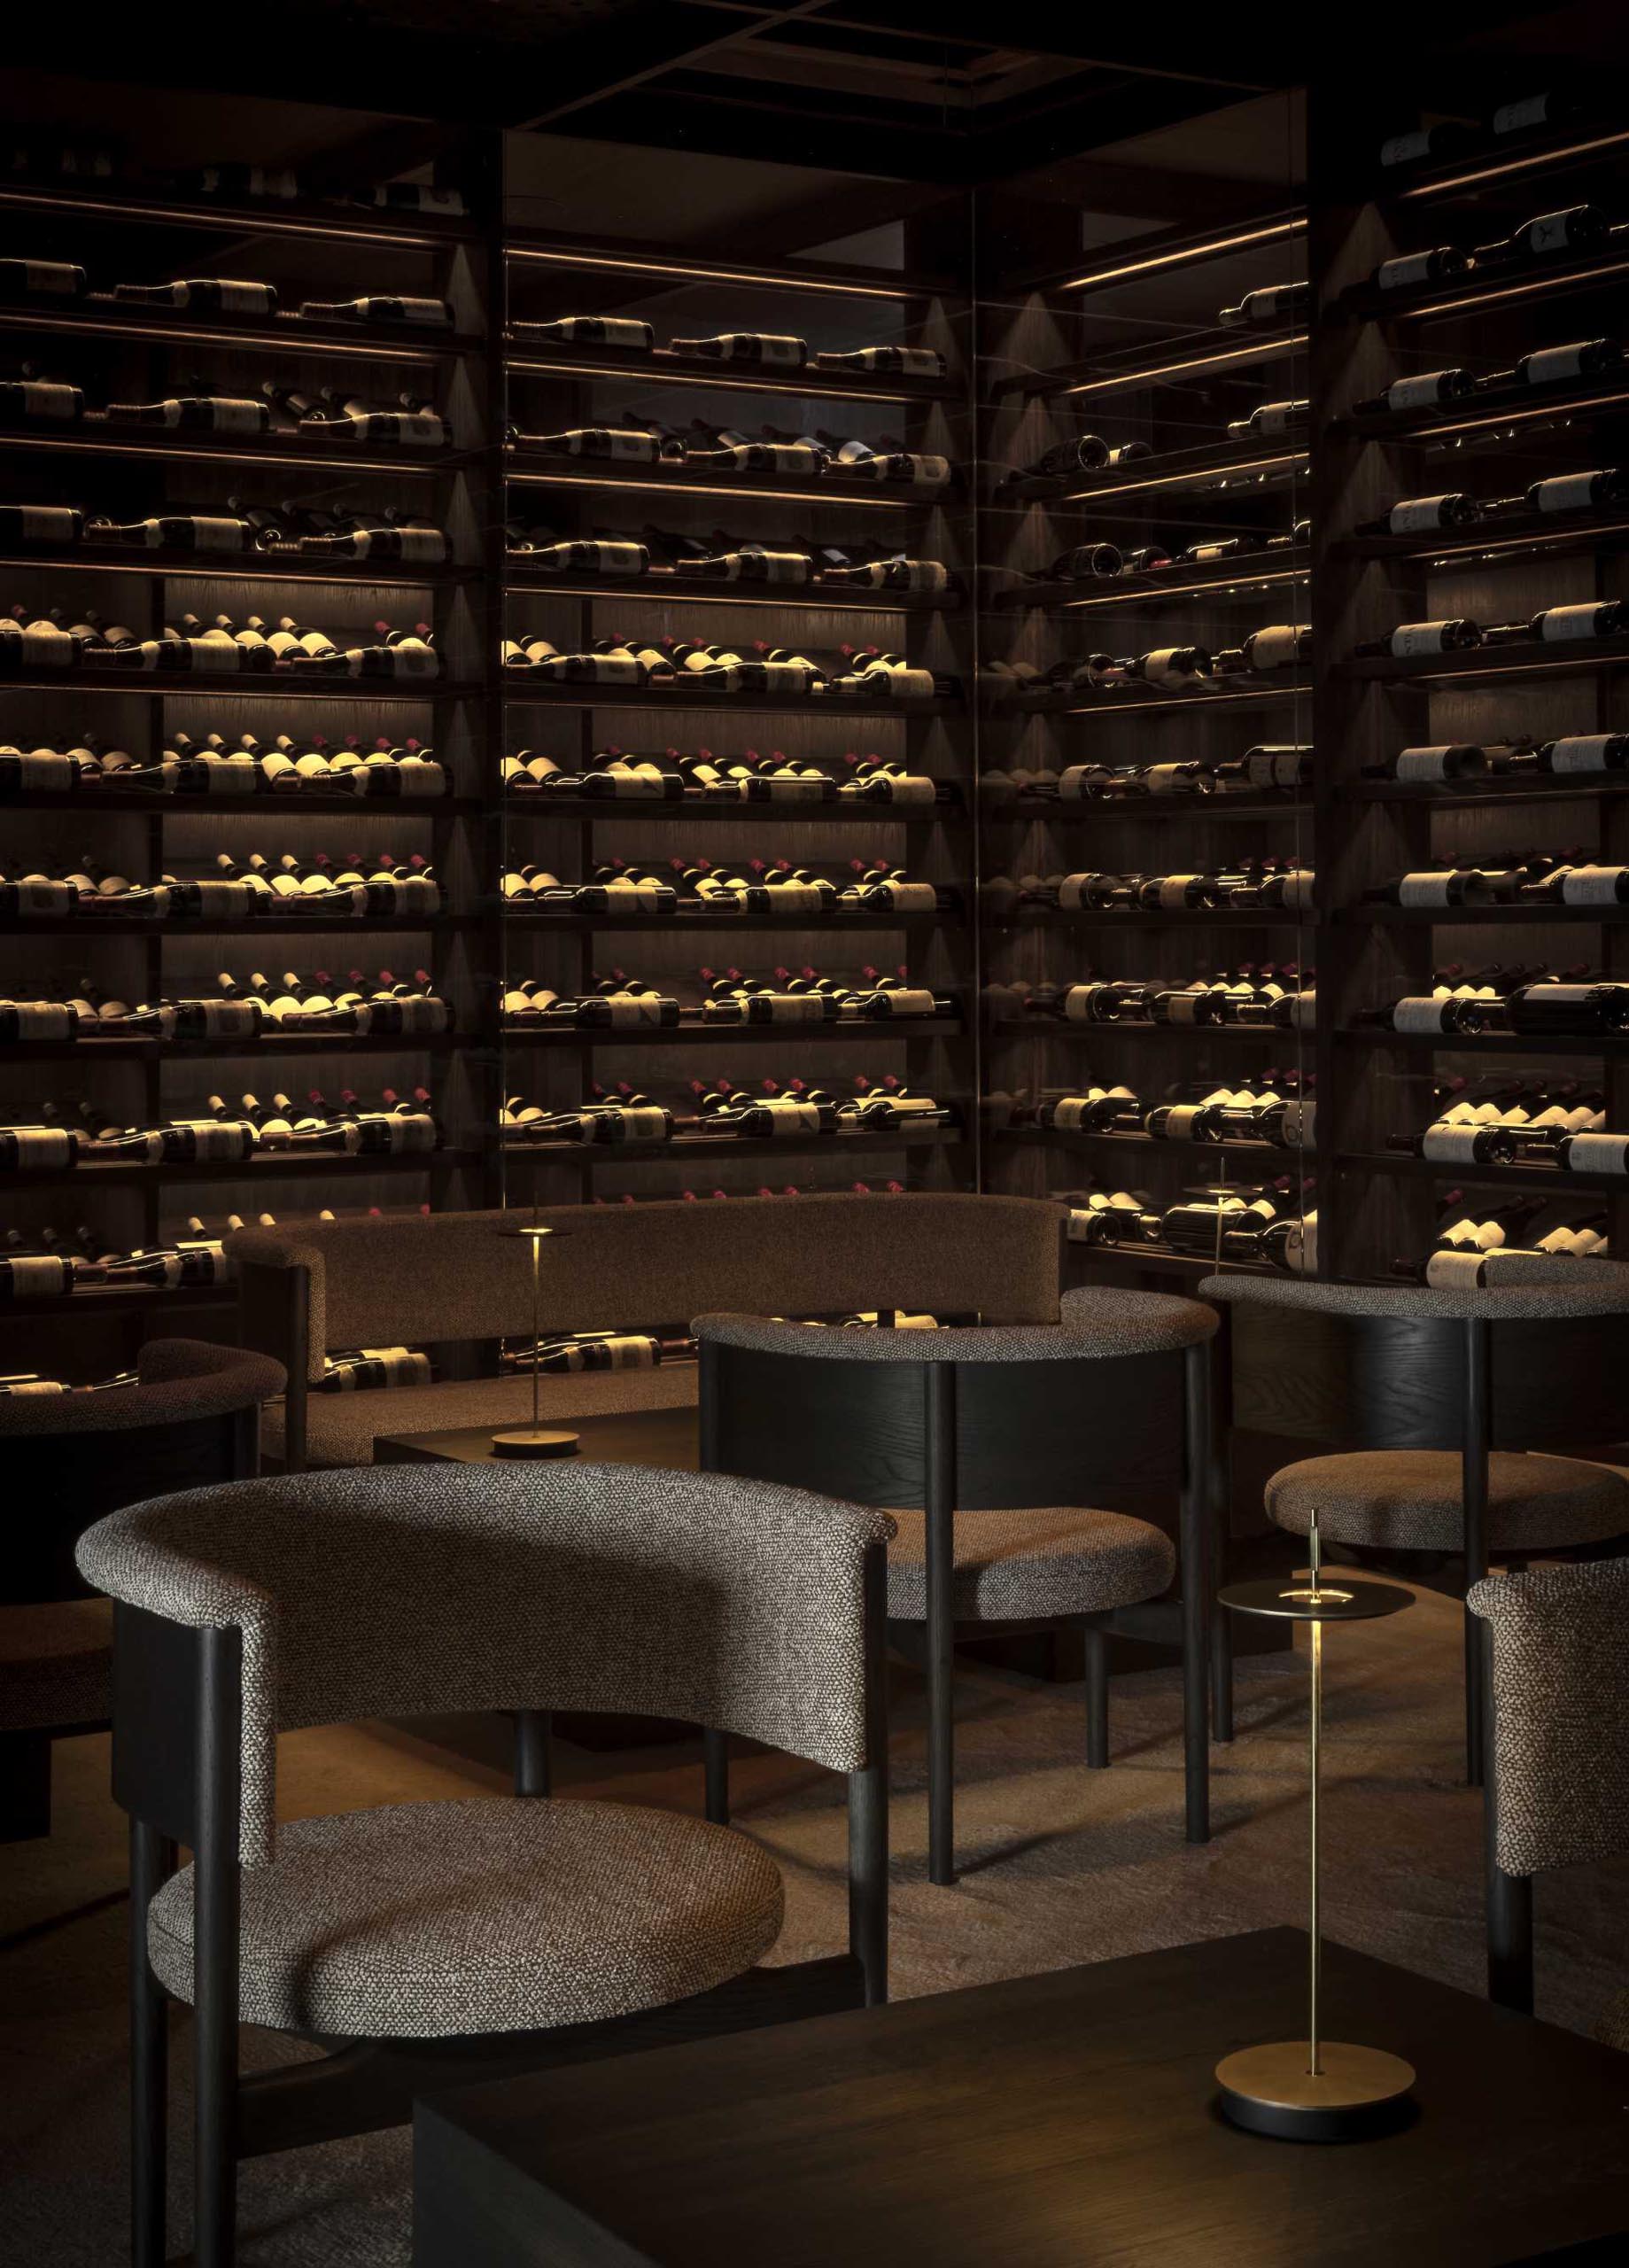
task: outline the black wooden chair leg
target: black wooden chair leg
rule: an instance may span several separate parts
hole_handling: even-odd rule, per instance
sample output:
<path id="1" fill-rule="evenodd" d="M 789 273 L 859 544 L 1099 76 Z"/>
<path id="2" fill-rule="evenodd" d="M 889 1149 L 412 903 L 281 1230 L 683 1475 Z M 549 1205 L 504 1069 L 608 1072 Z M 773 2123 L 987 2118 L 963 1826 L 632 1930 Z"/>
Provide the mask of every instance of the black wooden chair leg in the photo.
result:
<path id="1" fill-rule="evenodd" d="M 551 1792 L 551 1713 L 539 1710 L 524 1710 L 515 1713 L 514 1769 L 516 1795 L 519 1798 L 547 1798 Z"/>
<path id="2" fill-rule="evenodd" d="M 711 1822 L 726 1826 L 730 1820 L 729 1756 L 727 1737 L 723 1732 L 705 1727 L 702 1731 L 705 1817 Z"/>
<path id="3" fill-rule="evenodd" d="M 1213 1610 L 1210 1636 L 1211 1737 L 1214 1743 L 1226 1744 L 1234 1739 L 1234 1666 L 1231 1619 L 1227 1611 L 1218 1606 Z"/>
<path id="4" fill-rule="evenodd" d="M 1509 1875 L 1492 1861 L 1486 1870 L 1487 1963 L 1488 1997 L 1500 2005 L 1531 2016 L 1534 2002 L 1532 1884 L 1531 1877 Z"/>
<path id="5" fill-rule="evenodd" d="M 131 2169 L 131 2258 L 134 2268 L 161 2268 L 167 2248 L 167 1997 L 153 1976 L 146 1948 L 148 1906 L 173 1867 L 173 1850 L 155 1829 L 132 1820 L 129 1837 L 130 1887 L 129 1971 L 131 2042 L 130 2123 Z"/>
<path id="6" fill-rule="evenodd" d="M 1088 1621 L 1082 1630 L 1085 1659 L 1087 1758 L 1088 1768 L 1106 1769 L 1110 1761 L 1108 1712 L 1109 1708 L 1108 1651 L 1106 1633 L 1101 1626 Z"/>

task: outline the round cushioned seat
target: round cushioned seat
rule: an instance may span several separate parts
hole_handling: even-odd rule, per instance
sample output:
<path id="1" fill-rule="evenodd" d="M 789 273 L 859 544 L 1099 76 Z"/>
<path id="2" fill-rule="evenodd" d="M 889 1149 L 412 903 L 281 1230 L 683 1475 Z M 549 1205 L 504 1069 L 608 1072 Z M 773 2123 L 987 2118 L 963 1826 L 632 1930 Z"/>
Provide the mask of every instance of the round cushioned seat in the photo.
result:
<path id="1" fill-rule="evenodd" d="M 1265 1486 L 1266 1509 L 1276 1525 L 1305 1535 L 1315 1508 L 1322 1534 L 1341 1542 L 1394 1549 L 1454 1552 L 1463 1549 L 1462 1464 L 1454 1451 L 1398 1450 L 1331 1455 L 1296 1463 L 1276 1472 Z M 1493 1550 L 1519 1551 L 1604 1542 L 1629 1530 L 1629 1479 L 1611 1466 L 1537 1454 L 1494 1452 L 1489 1456 L 1489 1543 Z"/>
<path id="2" fill-rule="evenodd" d="M 417 2039 L 549 2027 L 603 2019 L 682 2000 L 746 1971 L 773 1944 L 780 1926 L 783 1891 L 776 1866 L 753 1842 L 728 1829 L 660 1810 L 595 1801 L 483 1798 L 408 1805 L 280 1824 L 273 1863 L 242 1871 L 240 2016 L 244 2022 L 317 2035 Z M 190 1866 L 170 1878 L 149 1907 L 149 1949 L 154 1973 L 175 1998 L 192 1999 L 193 1881 Z"/>
<path id="3" fill-rule="evenodd" d="M 1000 1620 L 1088 1613 L 1147 1600 L 1165 1591 L 1175 1573 L 1175 1557 L 1171 1540 L 1155 1526 L 1129 1516 L 1078 1506 L 1013 1510 L 960 1510 L 955 1514 L 952 1611 L 958 1620 Z M 888 1613 L 896 1620 L 926 1620 L 926 1515 L 919 1510 L 894 1510 L 897 1534 L 888 1551 Z"/>

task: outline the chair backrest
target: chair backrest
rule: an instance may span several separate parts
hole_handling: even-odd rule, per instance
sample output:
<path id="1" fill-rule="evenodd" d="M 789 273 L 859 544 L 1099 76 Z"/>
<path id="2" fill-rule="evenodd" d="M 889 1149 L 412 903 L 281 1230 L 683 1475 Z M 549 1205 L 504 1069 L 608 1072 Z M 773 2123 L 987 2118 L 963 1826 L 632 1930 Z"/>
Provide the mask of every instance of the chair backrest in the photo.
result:
<path id="1" fill-rule="evenodd" d="M 240 1644 L 241 1857 L 249 1865 L 272 1855 L 278 1730 L 365 1717 L 528 1708 L 653 1713 L 733 1731 L 845 1772 L 867 1765 L 867 1602 L 880 1600 L 880 1558 L 892 1527 L 881 1515 L 812 1495 L 707 1474 L 575 1464 L 570 1466 L 361 1469 L 240 1483 L 159 1499 L 109 1516 L 81 1539 L 78 1565 L 89 1581 L 115 1599 L 114 1795 L 128 1811 L 187 1842 L 199 1756 L 197 1703 L 200 1635 L 228 1629 Z"/>
<path id="2" fill-rule="evenodd" d="M 1484 1290 L 1452 1290 L 1220 1274 L 1203 1280 L 1198 1290 L 1230 1311 L 1231 1419 L 1239 1429 L 1337 1447 L 1451 1449 L 1462 1447 L 1471 1324 L 1489 1325 L 1491 1447 L 1529 1449 L 1616 1441 L 1625 1434 L 1621 1382 L 1629 1356 L 1629 1266 L 1591 1261 L 1532 1264 L 1532 1271 Z"/>
<path id="3" fill-rule="evenodd" d="M 1553 1565 L 1487 1576 L 1469 1591 L 1467 1605 L 1492 1626 L 1493 1645 L 1495 1856 L 1504 1872 L 1523 1876 L 1555 1866 L 1601 1860 L 1629 1850 L 1629 1560 L 1617 1559 L 1579 1565 Z"/>
<path id="4" fill-rule="evenodd" d="M 0 1397 L 0 1452 L 10 1500 L 27 1515 L 11 1523 L 4 1571 L 0 1571 L 0 1599 L 13 1604 L 66 1599 L 85 1592 L 74 1564 L 74 1544 L 93 1519 L 156 1493 L 250 1476 L 258 1470 L 259 1406 L 283 1390 L 286 1376 L 277 1362 L 238 1348 L 176 1338 L 150 1341 L 138 1352 L 136 1385 L 109 1391 L 74 1390 L 60 1395 Z"/>
<path id="5" fill-rule="evenodd" d="M 1183 1479 L 1183 1366 L 1186 1350 L 1214 1332 L 1216 1317 L 1196 1303 L 1145 1293 L 1089 1294 L 1084 1303 L 1066 1293 L 1063 1324 L 942 1330 L 828 1330 L 731 1314 L 698 1318 L 703 1459 L 719 1470 L 781 1481 L 801 1473 L 808 1483 L 857 1502 L 904 1508 L 926 1504 L 929 1476 L 927 1376 L 946 1366 L 955 1374 L 955 1503 L 966 1510 L 1082 1503 L 1151 1512 L 1167 1505 Z"/>
<path id="6" fill-rule="evenodd" d="M 724 1307 L 826 1314 L 888 1305 L 1012 1322 L 1057 1319 L 1066 1212 L 1051 1201 L 930 1192 L 889 1196 L 837 1194 L 796 1200 L 741 1199 L 719 1205 L 654 1201 L 637 1208 L 544 1208 L 536 1218 L 567 1233 L 544 1247 L 542 1310 L 549 1330 L 573 1332 L 687 1323 L 696 1313 Z M 533 1286 L 529 1245 L 495 1232 L 532 1215 L 480 1212 L 303 1224 L 298 1231 L 241 1231 L 228 1242 L 241 1275 L 244 1337 L 314 1383 L 327 1350 L 369 1344 L 469 1340 L 529 1332 Z M 291 1278 L 298 1274 L 306 1288 L 291 1303 Z"/>

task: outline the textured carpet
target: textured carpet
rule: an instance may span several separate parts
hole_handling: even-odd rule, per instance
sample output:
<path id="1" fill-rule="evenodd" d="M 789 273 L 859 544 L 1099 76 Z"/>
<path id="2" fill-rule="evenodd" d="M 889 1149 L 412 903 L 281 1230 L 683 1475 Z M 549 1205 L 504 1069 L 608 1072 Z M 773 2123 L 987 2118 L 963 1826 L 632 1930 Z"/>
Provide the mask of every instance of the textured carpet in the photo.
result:
<path id="1" fill-rule="evenodd" d="M 1301 1661 L 1280 1655 L 1241 1663 L 1237 1741 L 1214 1754 L 1213 1843 L 1195 1849 L 1182 1842 L 1179 1695 L 1172 1672 L 1115 1680 L 1112 1769 L 1082 1768 L 1081 1690 L 977 1671 L 958 1682 L 958 1842 L 965 1877 L 953 1891 L 927 1885 L 920 1688 L 902 1672 L 894 1715 L 893 1982 L 903 1997 L 1304 1918 L 1306 1686 Z M 123 1957 L 123 1823 L 106 1798 L 106 1742 L 89 1739 L 59 1746 L 58 1831 L 50 1841 L 0 1851 L 0 1925 L 6 1932 L 0 2016 L 0 2131 L 4 2138 L 0 2261 L 107 2265 L 124 2257 Z M 1481 1974 L 1480 1800 L 1460 1786 L 1460 1619 L 1453 1603 L 1424 1592 L 1408 1613 L 1332 1634 L 1327 1648 L 1327 1930 L 1338 1940 L 1475 1991 Z M 399 2268 L 409 2260 L 408 2144 L 404 2132 L 260 2161 L 242 2171 L 244 2268 Z M 739 1820 L 772 1851 L 787 1876 L 787 1923 L 777 1957 L 794 1960 L 841 1948 L 845 1915 L 840 1783 L 780 1758 L 753 1755 L 735 1768 Z M 283 1744 L 283 1809 L 292 1815 L 501 1786 L 498 1771 L 389 1727 L 297 1734 Z M 1602 2030 L 1610 2000 L 1629 1979 L 1629 1861 L 1554 1878 L 1540 1887 L 1539 2013 L 1586 2032 Z M 567 1751 L 558 1776 L 569 1789 L 700 1807 L 700 1775 L 688 1749 L 660 1748 L 609 1758 Z M 282 2061 L 281 2042 L 245 2034 L 246 2062 Z M 177 2024 L 178 2117 L 185 2076 L 185 2022 Z M 178 2189 L 171 2246 L 186 2237 Z"/>

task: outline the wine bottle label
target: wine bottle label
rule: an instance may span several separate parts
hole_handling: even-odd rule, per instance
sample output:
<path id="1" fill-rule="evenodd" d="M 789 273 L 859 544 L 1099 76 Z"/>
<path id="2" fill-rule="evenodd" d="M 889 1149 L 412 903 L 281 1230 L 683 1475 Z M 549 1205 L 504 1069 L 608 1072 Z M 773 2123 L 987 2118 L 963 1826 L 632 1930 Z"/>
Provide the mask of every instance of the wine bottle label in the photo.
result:
<path id="1" fill-rule="evenodd" d="M 1592 471 L 1548 478 L 1536 483 L 1532 493 L 1535 503 L 1541 512 L 1562 512 L 1587 509 L 1593 502 L 1594 485 L 1601 477 L 1600 471 Z"/>
<path id="2" fill-rule="evenodd" d="M 1568 211 L 1563 210 L 1538 216 L 1525 223 L 1516 233 L 1516 241 L 1532 254 L 1541 254 L 1566 249 L 1571 242 Z"/>
<path id="3" fill-rule="evenodd" d="M 1584 1132 L 1572 1135 L 1563 1161 L 1567 1171 L 1615 1174 L 1629 1173 L 1629 1135 L 1593 1132 Z"/>
<path id="4" fill-rule="evenodd" d="M 819 1105 L 783 1097 L 778 1097 L 754 1107 L 754 1119 L 772 1139 L 819 1132 L 822 1127 Z"/>
<path id="5" fill-rule="evenodd" d="M 70 542 L 76 540 L 80 526 L 80 514 L 73 508 L 65 506 L 22 505 L 0 509 L 0 527 L 10 540 L 23 543 Z"/>
<path id="6" fill-rule="evenodd" d="M 1197 1025 L 1201 1021 L 1201 1010 L 1209 1000 L 1210 995 L 1207 989 L 1174 990 L 1163 996 L 1163 1011 L 1166 1020 L 1175 1025 L 1187 1027 Z"/>
<path id="7" fill-rule="evenodd" d="M 187 886 L 177 910 L 194 910 L 202 919 L 226 921 L 248 918 L 262 893 L 244 881 L 205 879 Z"/>
<path id="8" fill-rule="evenodd" d="M 1379 154 L 1379 163 L 1386 167 L 1418 162 L 1428 157 L 1431 151 L 1431 135 L 1429 129 L 1419 129 L 1390 137 L 1382 144 Z"/>
<path id="9" fill-rule="evenodd" d="M 750 996 L 748 1004 L 748 1021 L 787 1024 L 820 1023 L 826 1021 L 825 998 L 820 994 L 760 993 Z"/>
<path id="10" fill-rule="evenodd" d="M 1523 358 L 1525 384 L 1539 384 L 1561 382 L 1583 375 L 1587 343 L 1571 345 L 1532 351 Z"/>
<path id="11" fill-rule="evenodd" d="M 935 998 L 931 990 L 901 986 L 881 991 L 877 997 L 877 1013 L 890 1020 L 926 1018 L 934 1016 L 937 1011 Z"/>
<path id="12" fill-rule="evenodd" d="M 0 907 L 15 913 L 19 917 L 59 915 L 73 913 L 77 897 L 73 886 L 66 882 L 36 878 L 29 878 L 0 886 Z"/>
<path id="13" fill-rule="evenodd" d="M 446 1001 L 434 995 L 415 995 L 402 998 L 394 1004 L 399 1013 L 399 1028 L 403 1034 L 414 1036 L 434 1036 L 446 1031 L 450 1026 L 450 1013 Z M 361 1019 L 368 1012 L 364 1006 L 357 1010 L 359 1032 L 366 1028 Z"/>
<path id="14" fill-rule="evenodd" d="M 1439 528 L 1447 524 L 1445 508 L 1450 507 L 1454 500 L 1452 494 L 1400 501 L 1392 506 L 1388 515 L 1388 526 L 1392 533 L 1400 534 Z"/>
<path id="15" fill-rule="evenodd" d="M 1456 869 L 1414 873 L 1403 875 L 1398 885 L 1398 901 L 1403 907 L 1439 907 L 1450 904 L 1449 891 Z"/>
<path id="16" fill-rule="evenodd" d="M 566 338 L 586 339 L 619 347 L 649 350 L 654 346 L 654 330 L 649 323 L 639 319 L 611 317 L 568 318 L 551 327 L 559 330 Z"/>
<path id="17" fill-rule="evenodd" d="M 616 1107 L 599 1115 L 598 1127 L 604 1130 L 602 1138 L 625 1142 L 658 1141 L 665 1139 L 668 1132 L 668 1115 L 661 1106 L 633 1106 Z"/>
<path id="18" fill-rule="evenodd" d="M 1385 389 L 1385 399 L 1389 410 L 1399 411 L 1434 405 L 1447 398 L 1444 382 L 1448 374 L 1442 372 L 1431 372 L 1395 380 Z"/>
<path id="19" fill-rule="evenodd" d="M 1562 884 L 1563 903 L 1571 905 L 1607 905 L 1618 904 L 1622 892 L 1621 886 L 1629 882 L 1629 867 L 1579 864 L 1571 867 L 1564 873 Z"/>
<path id="20" fill-rule="evenodd" d="M 1427 1260 L 1424 1274 L 1427 1285 L 1433 1288 L 1476 1288 L 1483 1282 L 1483 1256 L 1478 1250 L 1440 1249 L 1432 1253 Z"/>
<path id="21" fill-rule="evenodd" d="M 260 1014 L 252 1002 L 219 999 L 203 999 L 185 1004 L 190 1021 L 195 1018 L 206 1036 L 213 1038 L 252 1038 L 260 1029 Z"/>
<path id="22" fill-rule="evenodd" d="M 935 781 L 930 775 L 888 775 L 886 801 L 897 805 L 929 805 L 937 802 L 937 790 Z"/>
<path id="23" fill-rule="evenodd" d="M 17 383 L 0 392 L 0 400 L 10 400 L 26 417 L 67 423 L 78 418 L 82 406 L 82 392 L 74 385 L 45 381 L 27 380 Z"/>
<path id="24" fill-rule="evenodd" d="M 1391 635 L 1390 650 L 1393 656 L 1402 658 L 1440 653 L 1447 649 L 1446 641 L 1450 633 L 1450 623 L 1444 621 L 1402 625 L 1397 627 Z"/>
<path id="25" fill-rule="evenodd" d="M 1477 1144 L 1484 1129 L 1478 1125 L 1437 1123 L 1427 1129 L 1422 1138 L 1422 1154 L 1431 1161 L 1462 1164 L 1478 1162 Z"/>
<path id="26" fill-rule="evenodd" d="M 0 1130 L 0 1163 L 20 1171 L 61 1170 L 74 1162 L 74 1143 L 66 1129 L 46 1127 L 19 1127 Z"/>
<path id="27" fill-rule="evenodd" d="M 1259 671 L 1268 671 L 1291 665 L 1299 658 L 1300 633 L 1294 625 L 1273 625 L 1254 633 L 1251 651 L 1251 666 Z"/>
<path id="28" fill-rule="evenodd" d="M 649 881 L 632 881 L 624 878 L 612 878 L 603 885 L 609 910 L 643 915 L 657 915 L 672 912 L 676 903 L 676 894 L 671 886 Z"/>
<path id="29" fill-rule="evenodd" d="M 1065 1020 L 1071 1022 L 1086 1023 L 1097 1021 L 1096 1005 L 1110 989 L 1106 983 L 1098 982 L 1070 986 L 1065 995 L 1063 1006 Z"/>
<path id="30" fill-rule="evenodd" d="M 659 454 L 659 442 L 655 436 L 638 431 L 612 430 L 606 434 L 607 446 L 603 454 L 614 460 L 648 462 L 655 462 Z"/>
<path id="31" fill-rule="evenodd" d="M 85 284 L 85 271 L 75 264 L 26 259 L 4 263 L 8 281 L 12 280 L 19 270 L 23 288 L 27 293 L 72 298 L 78 297 Z"/>
<path id="32" fill-rule="evenodd" d="M 1284 1146 L 1294 1148 L 1311 1147 L 1315 1140 L 1315 1100 L 1292 1099 L 1285 1104 L 1280 1124 L 1280 1137 Z"/>
<path id="33" fill-rule="evenodd" d="M 1540 618 L 1540 634 L 1545 642 L 1582 640 L 1603 634 L 1602 617 L 1610 612 L 1599 601 L 1553 607 L 1544 610 Z"/>
<path id="34" fill-rule="evenodd" d="M 1160 878 L 1156 902 L 1160 908 L 1168 910 L 1183 910 L 1188 905 L 1188 889 L 1202 878 L 1194 874 L 1174 874 Z"/>
<path id="35" fill-rule="evenodd" d="M 181 1146 L 181 1153 L 200 1161 L 237 1162 L 251 1157 L 259 1145 L 258 1130 L 251 1122 L 213 1121 L 198 1122 L 176 1121 L 176 1131 L 187 1138 Z"/>
<path id="36" fill-rule="evenodd" d="M 1278 877 L 1282 884 L 1281 904 L 1286 911 L 1300 912 L 1312 910 L 1315 902 L 1315 874 L 1307 870 L 1296 870 Z"/>
<path id="37" fill-rule="evenodd" d="M 1553 774 L 1604 771 L 1609 768 L 1610 751 L 1620 742 L 1617 735 L 1596 734 L 1568 736 L 1555 740 L 1551 745 L 1549 763 Z"/>
<path id="38" fill-rule="evenodd" d="M 1409 997 L 1396 1002 L 1392 1013 L 1392 1028 L 1400 1033 L 1439 1034 L 1448 1029 L 1444 1021 L 1445 1013 L 1454 1005 L 1448 995 L 1439 997 Z"/>
<path id="39" fill-rule="evenodd" d="M 1405 288 L 1431 281 L 1434 251 L 1428 250 L 1389 259 L 1382 263 L 1377 271 L 1376 281 L 1378 289 L 1385 290 Z"/>
<path id="40" fill-rule="evenodd" d="M 72 1009 L 65 1003 L 18 1001 L 0 1003 L 0 1040 L 30 1040 L 68 1041 L 75 1037 L 75 1020 Z"/>
<path id="41" fill-rule="evenodd" d="M 12 1256 L 4 1263 L 12 1297 L 53 1297 L 71 1288 L 71 1277 L 66 1262 L 56 1254 L 24 1255 Z"/>
<path id="42" fill-rule="evenodd" d="M 617 1029 L 640 1028 L 661 1023 L 660 1003 L 657 996 L 623 992 L 605 996 L 611 1026 Z"/>
<path id="43" fill-rule="evenodd" d="M 1447 767 L 1447 760 L 1454 751 L 1452 743 L 1436 746 L 1408 749 L 1399 752 L 1394 761 L 1393 775 L 1398 781 L 1431 782 L 1441 781 L 1450 776 Z"/>
<path id="44" fill-rule="evenodd" d="M 16 791 L 64 792 L 72 789 L 78 777 L 78 767 L 70 757 L 58 751 L 41 750 L 0 759 L 0 786 Z"/>
<path id="45" fill-rule="evenodd" d="M 1195 1126 L 1201 1115 L 1204 1106 L 1200 1105 L 1172 1106 L 1164 1122 L 1166 1138 L 1172 1140 L 1186 1141 L 1195 1139 Z"/>
<path id="46" fill-rule="evenodd" d="M 1490 123 L 1495 136 L 1531 130 L 1548 123 L 1548 94 L 1541 94 L 1501 105 L 1493 112 Z"/>
<path id="47" fill-rule="evenodd" d="M 1150 766 L 1143 774 L 1143 784 L 1151 795 L 1162 795 L 1192 792 L 1196 767 L 1191 762 L 1170 762 Z"/>
<path id="48" fill-rule="evenodd" d="M 888 882 L 877 886 L 892 909 L 900 913 L 931 912 L 937 910 L 938 896 L 936 886 L 928 882 L 904 881 Z"/>
<path id="49" fill-rule="evenodd" d="M 824 777 L 804 778 L 793 774 L 744 777 L 738 784 L 743 800 L 781 802 L 819 802 L 826 799 L 830 784 Z"/>

